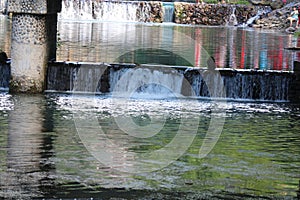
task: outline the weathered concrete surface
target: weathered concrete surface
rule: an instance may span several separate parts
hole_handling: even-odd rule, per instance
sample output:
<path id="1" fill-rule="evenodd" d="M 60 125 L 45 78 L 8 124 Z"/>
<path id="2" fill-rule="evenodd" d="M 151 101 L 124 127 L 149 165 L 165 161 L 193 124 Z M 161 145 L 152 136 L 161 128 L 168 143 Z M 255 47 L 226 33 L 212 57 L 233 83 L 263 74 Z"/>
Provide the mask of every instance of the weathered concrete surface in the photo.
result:
<path id="1" fill-rule="evenodd" d="M 36 14 L 52 14 L 57 13 L 61 11 L 61 0 L 8 0 L 8 12 L 17 13 Z"/>
<path id="2" fill-rule="evenodd" d="M 53 0 L 34 0 L 36 1 L 30 0 L 27 1 L 23 0 L 9 0 L 8 3 L 9 12 L 13 13 L 12 18 L 11 57 L 11 74 L 10 91 L 13 92 L 38 93 L 43 92 L 44 88 L 46 70 L 48 61 L 56 58 L 56 48 L 57 26 L 57 11 L 60 11 L 61 7 L 61 1 Z"/>

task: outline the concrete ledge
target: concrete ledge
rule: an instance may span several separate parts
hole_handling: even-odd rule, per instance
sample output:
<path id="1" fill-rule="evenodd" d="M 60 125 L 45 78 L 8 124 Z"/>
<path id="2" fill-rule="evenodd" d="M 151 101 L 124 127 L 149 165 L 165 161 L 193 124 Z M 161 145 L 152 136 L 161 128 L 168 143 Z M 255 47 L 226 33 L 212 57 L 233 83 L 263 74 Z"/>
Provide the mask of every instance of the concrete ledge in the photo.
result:
<path id="1" fill-rule="evenodd" d="M 50 62 L 48 66 L 46 90 L 51 91 L 68 92 L 77 91 L 75 92 L 100 93 L 109 93 L 113 91 L 113 85 L 127 72 L 137 70 L 145 69 L 149 71 L 148 76 L 161 76 L 160 79 L 169 78 L 173 74 L 182 76 L 184 80 L 181 87 L 181 95 L 187 96 L 194 94 L 189 91 L 191 87 L 197 97 L 210 97 L 213 89 L 207 88 L 207 82 L 213 82 L 218 80 L 221 76 L 226 94 L 226 99 L 247 99 L 263 101 L 290 101 L 295 102 L 299 101 L 299 84 L 300 79 L 296 72 L 269 71 L 255 70 L 239 70 L 225 69 L 209 70 L 205 68 L 196 68 L 181 66 L 147 65 L 124 64 L 92 63 L 55 62 Z M 127 81 L 136 81 L 138 77 L 133 77 Z M 144 77 L 146 81 L 150 77 Z"/>

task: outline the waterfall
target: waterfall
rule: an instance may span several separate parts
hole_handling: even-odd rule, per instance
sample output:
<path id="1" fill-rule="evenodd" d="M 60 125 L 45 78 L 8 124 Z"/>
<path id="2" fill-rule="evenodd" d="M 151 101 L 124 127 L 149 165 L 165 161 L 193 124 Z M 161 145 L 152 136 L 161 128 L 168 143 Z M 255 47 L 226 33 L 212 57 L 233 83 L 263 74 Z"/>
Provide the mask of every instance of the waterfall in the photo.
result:
<path id="1" fill-rule="evenodd" d="M 7 91 L 9 87 L 10 75 L 10 66 L 9 64 L 1 63 L 0 64 L 0 91 Z"/>
<path id="2" fill-rule="evenodd" d="M 166 68 L 166 70 L 161 70 L 157 68 L 149 68 L 140 67 L 136 68 L 128 69 L 123 68 L 115 70 L 116 69 L 112 69 L 110 73 L 110 80 L 111 92 L 112 92 L 118 95 L 123 93 L 130 94 L 134 97 L 136 96 L 141 97 L 139 96 L 154 98 L 158 97 L 158 98 L 162 97 L 164 98 L 169 97 L 180 96 L 183 79 L 183 74 L 178 73 L 177 70 L 170 68 Z"/>
<path id="3" fill-rule="evenodd" d="M 268 72 L 264 71 L 230 70 L 222 70 L 218 72 L 220 72 L 223 82 L 227 99 L 239 99 L 244 100 L 248 99 L 266 101 L 284 101 L 288 100 L 288 94 L 290 86 L 292 79 L 292 74 L 287 72 L 288 73 Z M 201 73 L 196 69 L 192 69 L 185 72 L 185 77 L 188 79 L 196 93 L 196 96 L 202 97 L 213 96 L 221 96 L 215 93 L 222 90 L 218 88 L 220 80 L 213 72 L 209 75 L 209 79 L 206 78 L 204 82 L 205 72 Z M 209 81 L 213 81 L 213 86 L 210 90 L 207 86 Z"/>
<path id="4" fill-rule="evenodd" d="M 166 22 L 173 22 L 174 20 L 173 21 L 174 15 L 174 3 L 172 2 L 163 2 L 163 8 L 164 12 L 163 21 Z"/>
<path id="5" fill-rule="evenodd" d="M 287 73 L 279 73 L 273 72 L 273 73 L 261 71 L 257 72 L 245 71 L 236 74 L 233 77 L 229 76 L 224 76 L 224 83 L 226 86 L 226 92 L 227 98 L 236 99 L 246 99 L 263 100 L 280 101 L 284 101 L 288 100 L 288 94 L 291 81 L 291 76 Z"/>
<path id="6" fill-rule="evenodd" d="M 63 0 L 62 5 L 62 10 L 59 15 L 59 19 L 70 20 L 89 20 L 112 21 L 137 21 L 137 17 L 136 15 L 138 7 L 138 2 L 120 1 L 105 1 L 83 0 Z"/>
<path id="7" fill-rule="evenodd" d="M 236 9 L 234 6 L 232 9 L 232 14 L 230 15 L 226 25 L 229 25 L 234 26 L 238 25 L 238 23 L 237 18 L 235 14 Z"/>
<path id="8" fill-rule="evenodd" d="M 254 21 L 260 18 L 260 17 L 267 14 L 273 10 L 269 7 L 263 7 L 262 9 L 258 10 L 257 14 L 254 16 L 248 19 L 247 22 L 241 25 L 243 27 L 249 26 L 250 25 L 254 23 L 252 22 L 256 22 Z"/>
<path id="9" fill-rule="evenodd" d="M 292 88 L 296 81 L 295 74 L 291 72 L 284 72 L 257 70 L 233 70 L 229 69 L 209 70 L 202 68 L 172 67 L 168 66 L 148 65 L 136 66 L 133 64 L 92 64 L 55 62 L 49 64 L 47 80 L 47 91 L 70 91 L 90 93 L 110 93 L 114 95 L 149 98 L 166 98 L 182 96 L 190 96 L 204 98 L 220 98 L 246 100 L 273 101 L 289 101 L 293 94 Z"/>

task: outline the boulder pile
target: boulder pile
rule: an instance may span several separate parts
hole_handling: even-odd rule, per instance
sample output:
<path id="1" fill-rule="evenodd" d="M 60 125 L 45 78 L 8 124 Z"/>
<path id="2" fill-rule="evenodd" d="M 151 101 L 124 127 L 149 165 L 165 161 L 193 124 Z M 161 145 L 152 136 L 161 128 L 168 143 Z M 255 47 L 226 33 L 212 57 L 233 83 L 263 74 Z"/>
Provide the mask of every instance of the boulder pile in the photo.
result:
<path id="1" fill-rule="evenodd" d="M 291 3 L 293 4 L 289 4 L 284 7 L 272 11 L 266 15 L 261 17 L 257 19 L 253 22 L 252 26 L 256 28 L 271 29 L 285 29 L 289 27 L 289 23 L 287 20 L 288 17 L 292 11 L 292 7 L 297 6 L 297 7 L 300 6 L 300 3 L 294 3 L 296 4 Z"/>
<path id="2" fill-rule="evenodd" d="M 163 22 L 163 6 L 162 2 L 156 1 L 150 1 L 152 2 L 146 1 L 140 1 L 138 5 L 137 13 L 136 13 L 138 21 L 143 22 L 154 22 L 159 23 Z"/>
<path id="3" fill-rule="evenodd" d="M 247 22 L 248 20 L 256 15 L 259 9 L 263 8 L 259 6 L 231 5 L 227 4 L 200 4 L 190 3 L 174 2 L 175 14 L 175 23 L 184 24 L 190 24 L 213 25 L 234 25 L 243 24 Z"/>
<path id="4" fill-rule="evenodd" d="M 210 25 L 214 26 L 223 25 L 242 25 L 251 26 L 255 28 L 284 30 L 290 26 L 286 18 L 290 15 L 293 6 L 300 6 L 300 2 L 292 2 L 292 0 L 286 0 L 286 4 L 283 4 L 282 0 L 248 0 L 254 5 L 243 5 L 221 4 L 192 3 L 182 2 L 174 2 L 174 22 L 180 24 L 205 25 Z M 164 12 L 163 3 L 158 1 L 142 1 L 138 3 L 137 17 L 139 22 L 152 22 L 161 23 L 163 22 Z"/>

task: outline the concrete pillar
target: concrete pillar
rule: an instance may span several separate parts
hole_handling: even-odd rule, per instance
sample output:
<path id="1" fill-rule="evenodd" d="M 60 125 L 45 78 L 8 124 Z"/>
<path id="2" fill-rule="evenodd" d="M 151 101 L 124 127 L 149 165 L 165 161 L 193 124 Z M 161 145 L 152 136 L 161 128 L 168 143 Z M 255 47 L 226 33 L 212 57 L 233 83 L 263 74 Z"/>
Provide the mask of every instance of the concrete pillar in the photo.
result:
<path id="1" fill-rule="evenodd" d="M 57 19 L 57 14 L 61 9 L 61 0 L 8 0 L 8 12 L 12 13 L 11 60 L 11 74 L 10 91 L 14 92 L 35 93 L 39 93 L 44 90 L 45 80 L 45 76 L 48 60 L 56 60 Z"/>

